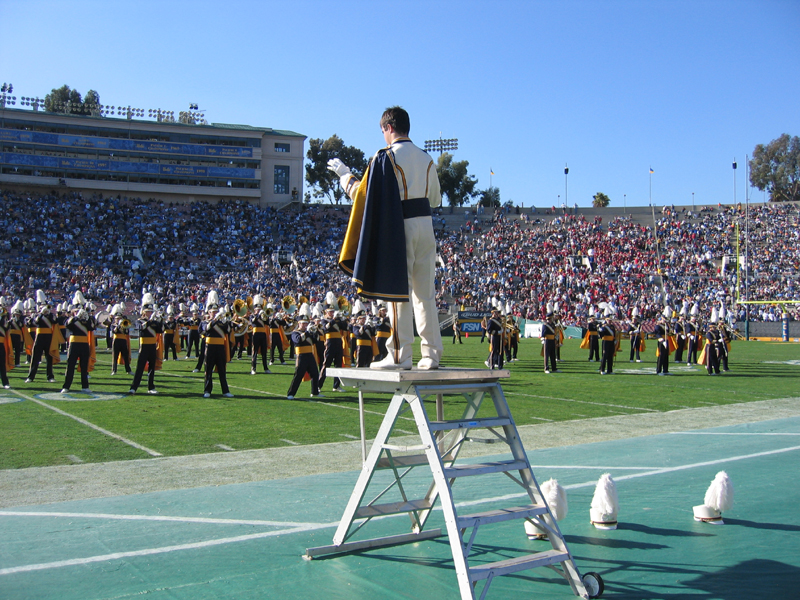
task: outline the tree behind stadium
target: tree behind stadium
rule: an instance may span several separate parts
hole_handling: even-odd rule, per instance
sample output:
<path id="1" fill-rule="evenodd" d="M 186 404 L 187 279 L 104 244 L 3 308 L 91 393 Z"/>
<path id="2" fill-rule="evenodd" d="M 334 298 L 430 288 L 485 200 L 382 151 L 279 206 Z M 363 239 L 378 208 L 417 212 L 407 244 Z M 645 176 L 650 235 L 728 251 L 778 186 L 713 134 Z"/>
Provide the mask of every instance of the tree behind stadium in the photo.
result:
<path id="1" fill-rule="evenodd" d="M 610 198 L 605 194 L 601 192 L 599 192 L 593 196 L 593 207 L 605 207 L 609 206 L 610 202 Z"/>
<path id="2" fill-rule="evenodd" d="M 46 95 L 44 103 L 45 111 L 83 115 L 95 114 L 99 115 L 99 110 L 100 98 L 98 92 L 91 90 L 87 92 L 84 99 L 77 90 L 71 88 L 67 85 L 63 85 L 60 89 L 53 88 L 50 93 Z"/>
<path id="3" fill-rule="evenodd" d="M 762 191 L 767 190 L 770 195 L 770 200 L 774 202 L 793 201 L 800 200 L 800 137 L 784 134 L 765 146 L 761 144 L 757 145 L 752 158 L 749 163 L 750 169 L 750 182 L 753 186 Z"/>
<path id="4" fill-rule="evenodd" d="M 305 164 L 306 174 L 306 181 L 311 189 L 311 195 L 315 198 L 320 199 L 327 198 L 330 203 L 338 205 L 343 198 L 347 198 L 339 183 L 338 175 L 327 169 L 328 160 L 338 158 L 351 169 L 352 174 L 360 179 L 366 170 L 368 163 L 362 150 L 351 146 L 345 146 L 341 139 L 335 134 L 326 140 L 318 139 L 309 139 L 309 146 L 306 157 L 310 163 Z"/>
<path id="5" fill-rule="evenodd" d="M 445 152 L 438 157 L 437 172 L 439 178 L 442 195 L 447 197 L 448 204 L 452 207 L 465 205 L 470 203 L 471 199 L 480 194 L 475 188 L 478 181 L 474 176 L 468 174 L 468 161 L 459 161 L 453 162 L 453 155 Z"/>

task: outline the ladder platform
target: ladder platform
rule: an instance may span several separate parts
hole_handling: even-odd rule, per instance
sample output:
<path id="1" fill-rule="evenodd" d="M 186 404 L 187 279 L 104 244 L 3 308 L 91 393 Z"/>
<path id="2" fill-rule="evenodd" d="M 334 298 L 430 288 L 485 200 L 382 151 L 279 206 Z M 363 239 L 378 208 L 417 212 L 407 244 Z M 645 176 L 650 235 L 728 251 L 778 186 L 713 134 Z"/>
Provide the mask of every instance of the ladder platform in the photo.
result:
<path id="1" fill-rule="evenodd" d="M 368 518 L 387 515 L 407 513 L 415 511 L 427 510 L 432 508 L 432 504 L 428 501 L 424 499 L 415 500 L 374 505 L 366 505 L 357 509 L 353 518 Z"/>
<path id="2" fill-rule="evenodd" d="M 457 520 L 459 528 L 463 528 L 472 527 L 478 524 L 485 524 L 496 523 L 516 519 L 520 519 L 543 514 L 548 513 L 548 508 L 543 505 L 532 504 L 524 506 L 514 507 L 459 516 Z"/>
<path id="3" fill-rule="evenodd" d="M 511 424 L 511 419 L 507 417 L 495 417 L 491 418 L 484 418 L 459 420 L 431 421 L 430 426 L 431 431 L 441 431 L 461 429 L 483 428 L 496 427 L 502 427 Z"/>
<path id="4" fill-rule="evenodd" d="M 552 549 L 550 550 L 496 562 L 473 566 L 469 567 L 470 577 L 470 581 L 474 582 L 492 577 L 496 577 L 534 568 L 538 567 L 547 566 L 566 561 L 571 560 L 569 552 Z"/>
<path id="5" fill-rule="evenodd" d="M 454 478 L 481 475 L 492 473 L 501 473 L 509 471 L 520 470 L 528 468 L 525 460 L 512 460 L 510 461 L 500 461 L 494 462 L 463 465 L 455 465 L 444 469 L 445 478 Z"/>

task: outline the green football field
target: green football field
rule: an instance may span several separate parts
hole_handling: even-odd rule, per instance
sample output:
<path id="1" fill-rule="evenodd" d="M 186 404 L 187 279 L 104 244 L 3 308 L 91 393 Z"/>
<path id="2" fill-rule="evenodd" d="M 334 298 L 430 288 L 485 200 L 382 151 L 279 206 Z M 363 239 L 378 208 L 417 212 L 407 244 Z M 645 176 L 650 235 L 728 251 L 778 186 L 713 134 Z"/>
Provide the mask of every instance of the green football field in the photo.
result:
<path id="1" fill-rule="evenodd" d="M 10 371 L 11 390 L 0 390 L 0 469 L 137 459 L 345 441 L 359 438 L 358 394 L 353 390 L 332 393 L 332 379 L 325 381 L 322 398 L 309 399 L 310 383 L 303 384 L 295 401 L 285 399 L 294 366 L 274 364 L 271 375 L 250 375 L 249 357 L 228 364 L 228 380 L 235 399 L 222 398 L 217 379 L 211 399 L 203 398 L 203 373 L 192 373 L 196 360 L 167 361 L 156 375 L 157 396 L 146 394 L 146 380 L 135 395 L 127 394 L 131 379 L 121 367 L 117 376 L 110 376 L 110 354 L 103 350 L 91 375 L 91 395 L 76 393 L 60 395 L 66 361 L 56 367 L 56 383 L 48 384 L 41 368 L 35 382 L 26 385 L 27 366 Z M 665 411 L 797 396 L 800 385 L 800 344 L 754 341 L 733 343 L 729 373 L 710 378 L 701 366 L 672 365 L 670 378 L 655 376 L 654 343 L 649 346 L 641 363 L 629 363 L 625 341 L 612 377 L 597 374 L 598 362 L 587 362 L 588 352 L 579 349 L 579 339 L 566 340 L 558 373 L 544 374 L 538 338 L 521 341 L 518 361 L 507 365 L 512 377 L 501 382 L 517 425 Z M 483 368 L 489 345 L 471 337 L 459 346 L 446 337 L 443 366 L 459 368 Z M 365 396 L 367 437 L 375 435 L 389 401 L 389 396 L 369 395 Z M 464 402 L 455 398 L 445 399 L 445 418 L 460 418 Z"/>

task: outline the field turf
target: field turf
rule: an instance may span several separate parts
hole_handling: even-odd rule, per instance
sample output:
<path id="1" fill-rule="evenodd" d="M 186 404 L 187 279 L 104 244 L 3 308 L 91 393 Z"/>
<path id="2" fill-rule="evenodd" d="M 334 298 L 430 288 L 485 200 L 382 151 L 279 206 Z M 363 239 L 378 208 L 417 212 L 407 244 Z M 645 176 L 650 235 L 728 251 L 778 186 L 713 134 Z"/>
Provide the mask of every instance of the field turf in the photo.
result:
<path id="1" fill-rule="evenodd" d="M 332 378 L 325 381 L 324 398 L 309 399 L 310 383 L 304 383 L 296 400 L 285 399 L 294 365 L 272 365 L 273 375 L 250 375 L 249 357 L 228 363 L 228 380 L 235 399 L 222 398 L 217 379 L 211 399 L 202 398 L 203 373 L 192 373 L 196 360 L 167 361 L 156 375 L 157 396 L 146 394 L 146 378 L 136 395 L 127 395 L 131 379 L 121 367 L 115 377 L 110 375 L 110 354 L 101 349 L 90 382 L 93 395 L 74 392 L 65 397 L 60 394 L 66 360 L 56 367 L 56 383 L 47 383 L 41 368 L 35 382 L 26 385 L 27 367 L 23 365 L 10 371 L 12 390 L 0 390 L 0 469 L 6 469 L 135 459 L 345 441 L 359 438 L 358 396 L 354 390 L 332 393 Z M 665 411 L 797 396 L 800 389 L 800 344 L 754 341 L 733 343 L 729 373 L 710 378 L 702 367 L 670 364 L 671 377 L 655 376 L 654 344 L 650 344 L 641 363 L 628 363 L 626 341 L 612 376 L 599 376 L 597 362 L 587 362 L 588 352 L 579 349 L 579 339 L 566 340 L 558 373 L 544 374 L 538 338 L 521 341 L 518 361 L 507 365 L 513 376 L 501 382 L 517 425 Z M 444 367 L 483 368 L 489 345 L 469 337 L 462 346 L 445 338 Z M 374 436 L 390 399 L 388 395 L 365 395 L 367 436 Z M 445 418 L 460 418 L 464 401 L 445 397 Z M 416 431 L 412 421 L 400 430 Z M 72 390 L 80 389 L 78 376 Z"/>

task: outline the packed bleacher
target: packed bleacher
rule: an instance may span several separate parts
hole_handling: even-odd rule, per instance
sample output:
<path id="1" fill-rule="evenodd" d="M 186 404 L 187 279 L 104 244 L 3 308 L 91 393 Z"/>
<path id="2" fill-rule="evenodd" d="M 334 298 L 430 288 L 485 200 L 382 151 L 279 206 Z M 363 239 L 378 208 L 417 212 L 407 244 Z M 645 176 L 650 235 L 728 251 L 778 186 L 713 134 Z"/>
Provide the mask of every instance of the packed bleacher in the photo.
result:
<path id="1" fill-rule="evenodd" d="M 542 219 L 498 210 L 461 221 L 449 219 L 446 210 L 435 217 L 440 259 L 437 268 L 437 300 L 442 310 L 463 305 L 484 309 L 500 302 L 515 314 L 530 319 L 542 319 L 549 304 L 559 309 L 566 324 L 582 324 L 591 308 L 604 301 L 616 307 L 619 315 L 629 315 L 635 306 L 644 320 L 662 312 L 664 305 L 698 304 L 704 312 L 721 303 L 743 320 L 745 306 L 734 307 L 736 288 L 737 223 L 741 230 L 740 255 L 749 257 L 750 282 L 740 284 L 739 294 L 750 299 L 800 300 L 800 214 L 795 203 L 749 206 L 726 206 L 710 207 L 697 213 L 665 206 L 655 225 L 624 215 L 605 220 L 600 216 L 552 211 Z M 261 208 L 244 201 L 181 204 L 77 192 L 23 193 L 0 190 L 0 293 L 9 300 L 30 298 L 39 287 L 55 300 L 67 300 L 79 289 L 99 306 L 122 301 L 135 306 L 144 291 L 152 291 L 159 303 L 203 302 L 209 289 L 217 289 L 224 303 L 252 295 L 321 298 L 329 291 L 354 298 L 354 287 L 335 264 L 349 215 L 349 208 L 309 204 L 296 211 Z M 781 308 L 767 302 L 750 307 L 750 320 L 780 320 Z"/>
<path id="2" fill-rule="evenodd" d="M 584 323 L 590 308 L 604 302 L 613 304 L 620 316 L 629 316 L 635 306 L 643 319 L 652 319 L 666 306 L 698 305 L 704 316 L 723 303 L 730 311 L 736 298 L 736 225 L 741 228 L 740 254 L 749 256 L 750 283 L 740 283 L 741 299 L 800 300 L 800 220 L 797 204 L 774 204 L 749 207 L 718 206 L 697 213 L 665 207 L 655 227 L 620 215 L 605 224 L 600 216 L 563 214 L 530 225 L 499 210 L 490 222 L 482 226 L 472 223 L 444 235 L 439 246 L 444 263 L 439 272 L 445 291 L 463 303 L 487 306 L 496 298 L 504 305 L 510 300 L 517 315 L 530 319 L 543 319 L 548 305 L 559 311 L 568 323 Z M 751 306 L 750 320 L 776 321 L 781 318 L 781 309 L 773 304 Z M 739 304 L 737 317 L 743 321 L 746 307 Z M 744 243 L 745 234 L 749 235 L 749 245 Z"/>

